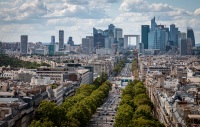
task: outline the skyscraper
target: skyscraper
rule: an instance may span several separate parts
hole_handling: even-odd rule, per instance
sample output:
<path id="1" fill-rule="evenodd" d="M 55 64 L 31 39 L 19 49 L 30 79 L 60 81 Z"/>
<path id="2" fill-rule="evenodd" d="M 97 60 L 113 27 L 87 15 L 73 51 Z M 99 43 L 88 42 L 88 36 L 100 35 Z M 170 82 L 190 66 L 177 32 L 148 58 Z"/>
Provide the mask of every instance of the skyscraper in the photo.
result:
<path id="1" fill-rule="evenodd" d="M 84 54 L 88 54 L 92 52 L 93 52 L 93 37 L 91 36 L 86 36 L 86 38 L 82 38 L 82 49 Z"/>
<path id="2" fill-rule="evenodd" d="M 149 25 L 142 25 L 141 28 L 141 42 L 143 43 L 144 49 L 148 49 L 148 37 L 149 29 Z"/>
<path id="3" fill-rule="evenodd" d="M 21 39 L 20 48 L 20 53 L 23 54 L 27 54 L 28 52 L 28 35 L 21 35 Z"/>
<path id="4" fill-rule="evenodd" d="M 54 45 L 55 45 L 55 36 L 52 35 L 51 38 L 51 44 Z"/>
<path id="5" fill-rule="evenodd" d="M 70 36 L 68 40 L 68 43 L 70 46 L 74 46 L 74 42 L 71 36 Z"/>
<path id="6" fill-rule="evenodd" d="M 155 16 L 151 21 L 151 31 L 154 31 L 156 29 L 157 25 L 155 21 Z"/>
<path id="7" fill-rule="evenodd" d="M 121 49 L 123 49 L 124 45 L 124 38 L 119 38 L 118 44 L 118 48 Z"/>
<path id="8" fill-rule="evenodd" d="M 178 48 L 178 28 L 175 28 L 177 27 L 173 24 L 171 24 L 170 27 L 170 38 L 169 36 L 170 41 L 173 41 L 174 46 L 177 46 Z"/>
<path id="9" fill-rule="evenodd" d="M 187 38 L 191 38 L 192 42 L 192 46 L 195 47 L 195 39 L 193 29 L 191 27 L 187 27 Z"/>
<path id="10" fill-rule="evenodd" d="M 186 39 L 182 39 L 180 38 L 179 48 L 180 50 L 180 55 L 187 55 L 187 40 Z"/>
<path id="11" fill-rule="evenodd" d="M 180 34 L 180 38 L 182 39 L 186 39 L 186 33 L 182 32 Z"/>
<path id="12" fill-rule="evenodd" d="M 178 47 L 179 45 L 179 51 L 180 55 L 187 55 L 187 42 L 186 33 L 182 32 L 181 34 L 180 32 L 179 38 L 179 42 Z"/>
<path id="13" fill-rule="evenodd" d="M 165 51 L 168 39 L 168 34 L 166 30 L 163 26 L 158 26 L 155 30 L 151 30 L 148 34 L 148 49 L 159 49 L 161 51 Z"/>
<path id="14" fill-rule="evenodd" d="M 108 27 L 108 32 L 109 36 L 111 36 L 115 37 L 115 26 L 112 24 L 111 23 Z"/>
<path id="15" fill-rule="evenodd" d="M 107 36 L 109 37 L 105 37 L 105 48 L 111 48 L 111 45 L 115 44 L 114 43 L 114 37 L 112 36 Z"/>
<path id="16" fill-rule="evenodd" d="M 65 49 L 64 48 L 64 30 L 59 30 L 59 50 Z"/>
<path id="17" fill-rule="evenodd" d="M 115 31 L 115 35 L 116 41 L 118 41 L 120 40 L 118 39 L 123 37 L 123 30 L 120 28 L 116 28 Z"/>
<path id="18" fill-rule="evenodd" d="M 157 44 L 157 32 L 155 29 L 154 31 L 150 31 L 148 34 L 148 49 L 156 49 L 155 44 L 156 42 Z"/>
<path id="19" fill-rule="evenodd" d="M 193 49 L 192 42 L 191 38 L 187 38 L 187 55 L 192 55 L 193 53 Z"/>
<path id="20" fill-rule="evenodd" d="M 54 55 L 55 48 L 54 50 L 55 45 L 51 44 L 49 45 L 48 46 L 48 54 L 52 56 L 53 55 Z"/>
<path id="21" fill-rule="evenodd" d="M 164 28 L 160 28 L 162 29 L 159 29 L 160 35 L 160 49 L 161 51 L 165 51 L 166 49 L 167 44 L 168 40 L 168 34 Z"/>
<path id="22" fill-rule="evenodd" d="M 102 30 L 98 30 L 95 28 L 93 28 L 93 32 L 94 42 L 94 48 L 96 49 L 101 48 L 105 48 L 105 36 L 103 34 Z"/>
<path id="23" fill-rule="evenodd" d="M 108 37 L 109 43 L 109 47 L 110 49 L 112 44 L 113 46 L 115 39 L 116 35 L 115 34 L 115 26 L 112 24 L 111 23 L 108 27 Z"/>

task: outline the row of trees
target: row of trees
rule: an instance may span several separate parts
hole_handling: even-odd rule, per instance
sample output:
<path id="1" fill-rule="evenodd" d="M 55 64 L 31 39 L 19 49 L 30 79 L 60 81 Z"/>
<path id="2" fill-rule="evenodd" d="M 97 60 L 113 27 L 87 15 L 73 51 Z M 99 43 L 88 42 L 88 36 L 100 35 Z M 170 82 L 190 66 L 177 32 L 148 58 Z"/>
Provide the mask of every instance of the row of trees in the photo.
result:
<path id="1" fill-rule="evenodd" d="M 115 120 L 114 126 L 117 127 L 145 127 L 164 127 L 164 125 L 159 123 L 152 115 L 153 105 L 148 96 L 146 93 L 146 89 L 142 82 L 135 80 L 131 83 L 129 82 L 125 89 L 122 90 L 122 99 L 119 104 L 119 106 Z"/>
<path id="2" fill-rule="evenodd" d="M 24 61 L 17 59 L 19 58 L 11 57 L 7 56 L 9 55 L 0 54 L 0 59 L 1 63 L 0 61 L 0 66 L 5 66 L 18 67 L 22 67 L 26 68 L 33 69 L 37 68 L 41 66 L 46 66 L 50 67 L 50 65 L 46 63 L 43 63 L 39 64 L 35 62 Z"/>
<path id="3" fill-rule="evenodd" d="M 114 68 L 114 70 L 113 70 L 115 75 L 118 75 L 125 66 L 127 58 L 128 57 L 125 57 L 120 61 L 119 62 Z"/>
<path id="4" fill-rule="evenodd" d="M 81 86 L 76 92 L 74 96 L 66 99 L 61 106 L 57 106 L 55 103 L 47 101 L 43 101 L 39 106 L 36 112 L 35 119 L 37 120 L 32 121 L 30 127 L 56 127 L 54 126 L 61 127 L 84 127 L 88 124 L 90 119 L 92 118 L 92 114 L 94 114 L 95 113 L 97 108 L 102 104 L 104 100 L 108 95 L 111 88 L 111 83 L 105 80 L 107 79 L 105 74 L 103 74 L 95 80 L 91 85 L 86 84 Z"/>
<path id="5" fill-rule="evenodd" d="M 134 59 L 133 60 L 131 68 L 132 73 L 133 72 L 135 79 L 138 79 L 138 60 L 136 58 Z"/>

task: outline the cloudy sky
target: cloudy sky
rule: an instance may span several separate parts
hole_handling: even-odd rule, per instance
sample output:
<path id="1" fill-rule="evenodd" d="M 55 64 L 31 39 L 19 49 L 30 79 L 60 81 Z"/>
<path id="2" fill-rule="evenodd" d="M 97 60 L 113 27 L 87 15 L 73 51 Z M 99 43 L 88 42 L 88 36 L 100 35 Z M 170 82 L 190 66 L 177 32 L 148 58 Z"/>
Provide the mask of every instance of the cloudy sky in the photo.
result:
<path id="1" fill-rule="evenodd" d="M 150 20 L 155 16 L 158 24 L 162 24 L 168 26 L 173 23 L 178 27 L 181 32 L 186 32 L 187 26 L 189 26 L 193 28 L 195 34 L 196 42 L 200 43 L 200 0 L 0 0 L 0 41 L 6 41 L 11 42 L 20 41 L 20 35 L 29 35 L 29 42 L 50 42 L 51 35 L 56 35 L 56 41 L 58 41 L 58 33 L 59 29 L 63 29 L 65 32 L 65 42 L 67 42 L 69 36 L 72 36 L 76 44 L 81 44 L 81 38 L 92 34 L 92 28 L 95 27 L 99 29 L 107 29 L 107 26 L 112 23 L 117 27 L 122 28 L 124 34 L 141 34 L 141 25 L 146 24 L 150 25 Z"/>

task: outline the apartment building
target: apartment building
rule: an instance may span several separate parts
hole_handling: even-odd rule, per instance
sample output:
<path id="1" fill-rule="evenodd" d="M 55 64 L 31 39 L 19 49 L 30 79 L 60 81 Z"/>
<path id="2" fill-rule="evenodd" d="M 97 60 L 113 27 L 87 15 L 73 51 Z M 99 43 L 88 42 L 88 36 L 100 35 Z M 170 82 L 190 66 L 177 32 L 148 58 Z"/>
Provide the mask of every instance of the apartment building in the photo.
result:
<path id="1" fill-rule="evenodd" d="M 164 58 L 169 60 L 168 61 L 172 62 L 170 75 L 163 74 L 163 72 L 159 70 L 155 71 L 150 71 L 146 72 L 145 79 L 145 83 L 147 90 L 147 92 L 151 100 L 154 104 L 154 115 L 158 118 L 160 122 L 164 123 L 165 126 L 170 127 L 178 127 L 195 126 L 199 126 L 200 124 L 200 114 L 199 110 L 200 104 L 200 84 L 199 79 L 200 75 L 199 70 L 196 66 L 200 65 L 200 63 L 195 61 L 197 60 L 198 59 L 193 58 L 189 58 L 185 59 L 185 57 L 181 58 L 166 58 L 168 57 Z M 194 62 L 195 62 L 195 66 L 194 67 Z"/>

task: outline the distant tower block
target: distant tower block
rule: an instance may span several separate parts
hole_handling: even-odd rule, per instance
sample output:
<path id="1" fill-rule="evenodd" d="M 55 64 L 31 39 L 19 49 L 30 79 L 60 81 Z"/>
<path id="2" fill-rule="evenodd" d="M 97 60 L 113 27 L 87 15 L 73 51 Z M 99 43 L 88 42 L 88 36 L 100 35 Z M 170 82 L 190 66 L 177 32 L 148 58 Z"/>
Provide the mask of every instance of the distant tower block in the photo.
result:
<path id="1" fill-rule="evenodd" d="M 28 52 L 28 35 L 21 35 L 21 39 L 20 48 L 20 53 L 23 54 L 27 54 Z"/>
<path id="2" fill-rule="evenodd" d="M 128 38 L 131 37 L 136 37 L 136 49 L 139 49 L 140 37 L 140 35 L 124 35 L 124 49 L 128 48 L 129 44 L 128 46 Z"/>

